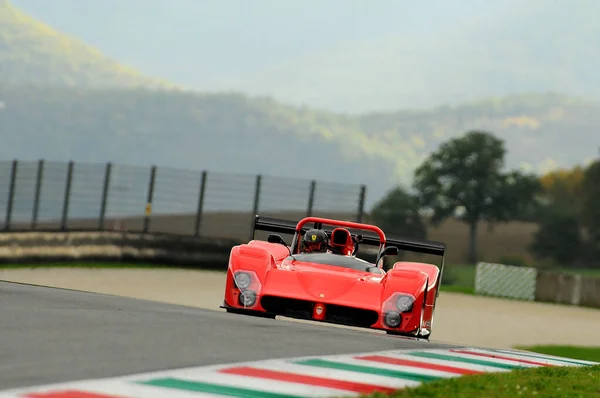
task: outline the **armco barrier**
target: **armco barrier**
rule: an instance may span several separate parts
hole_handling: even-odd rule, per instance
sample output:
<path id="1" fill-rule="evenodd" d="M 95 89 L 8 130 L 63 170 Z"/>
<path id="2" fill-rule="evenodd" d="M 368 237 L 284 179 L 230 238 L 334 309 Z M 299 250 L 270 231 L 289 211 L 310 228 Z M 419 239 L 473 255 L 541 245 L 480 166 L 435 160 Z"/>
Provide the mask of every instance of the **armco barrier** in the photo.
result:
<path id="1" fill-rule="evenodd" d="M 535 299 L 536 291 L 537 269 L 533 268 L 512 266 L 500 264 L 486 263 L 481 262 L 477 264 L 475 280 L 475 294 L 526 300 L 532 301 Z"/>

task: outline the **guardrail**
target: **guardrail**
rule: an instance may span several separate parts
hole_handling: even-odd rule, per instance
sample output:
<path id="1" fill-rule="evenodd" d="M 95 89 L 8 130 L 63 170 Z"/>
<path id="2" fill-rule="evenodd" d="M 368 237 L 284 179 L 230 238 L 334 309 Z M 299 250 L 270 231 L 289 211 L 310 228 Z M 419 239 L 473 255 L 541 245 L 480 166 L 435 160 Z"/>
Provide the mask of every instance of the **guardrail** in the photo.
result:
<path id="1" fill-rule="evenodd" d="M 475 278 L 475 293 L 481 295 L 542 302 L 556 303 L 590 307 L 600 308 L 600 278 L 553 271 L 540 270 L 530 267 L 524 267 L 501 264 L 482 263 L 477 263 Z"/>
<path id="2" fill-rule="evenodd" d="M 114 230 L 148 233 L 165 233 L 195 236 L 241 239 L 247 239 L 251 231 L 253 217 L 257 213 L 294 219 L 310 215 L 340 218 L 358 222 L 363 218 L 366 189 L 365 185 L 354 185 L 260 175 L 237 174 L 189 170 L 155 166 L 145 167 L 114 164 L 15 160 L 0 162 L 0 192 L 6 192 L 6 196 L 0 198 L 0 230 L 5 232 L 24 231 L 58 231 L 63 232 L 79 230 L 99 231 Z"/>

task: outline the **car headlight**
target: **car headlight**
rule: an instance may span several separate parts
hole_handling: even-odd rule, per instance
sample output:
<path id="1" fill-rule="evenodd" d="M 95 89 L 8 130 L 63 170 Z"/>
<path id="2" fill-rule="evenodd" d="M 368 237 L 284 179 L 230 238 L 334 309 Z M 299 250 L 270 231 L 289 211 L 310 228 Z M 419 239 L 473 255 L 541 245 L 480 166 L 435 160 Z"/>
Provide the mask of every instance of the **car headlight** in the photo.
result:
<path id="1" fill-rule="evenodd" d="M 399 313 L 394 311 L 387 311 L 389 312 L 385 313 L 384 320 L 385 324 L 389 327 L 395 328 L 399 326 L 401 322 L 401 317 Z"/>
<path id="2" fill-rule="evenodd" d="M 249 274 L 247 273 L 240 272 L 235 274 L 235 282 L 238 288 L 243 289 L 245 289 L 249 287 L 251 282 L 251 278 Z"/>
<path id="3" fill-rule="evenodd" d="M 245 307 L 250 307 L 254 305 L 256 301 L 256 296 L 254 292 L 248 290 L 241 292 L 241 293 L 239 297 L 240 304 Z"/>
<path id="4" fill-rule="evenodd" d="M 399 311 L 402 312 L 407 312 L 411 310 L 413 305 L 413 301 L 411 297 L 407 296 L 399 296 L 396 302 L 396 305 Z"/>

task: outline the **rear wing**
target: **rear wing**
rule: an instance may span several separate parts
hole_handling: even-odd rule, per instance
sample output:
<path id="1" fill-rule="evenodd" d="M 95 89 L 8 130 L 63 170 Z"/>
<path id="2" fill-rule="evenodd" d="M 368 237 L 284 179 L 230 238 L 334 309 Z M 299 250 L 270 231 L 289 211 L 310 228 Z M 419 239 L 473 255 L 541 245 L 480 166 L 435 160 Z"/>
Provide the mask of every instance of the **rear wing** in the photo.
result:
<path id="1" fill-rule="evenodd" d="M 386 236 L 386 246 L 395 246 L 400 250 L 408 251 L 440 256 L 444 256 L 446 248 L 445 243 L 420 239 L 391 236 Z M 254 220 L 251 239 L 255 239 L 255 231 L 263 231 L 287 234 L 303 233 L 313 227 L 303 227 L 301 232 L 296 230 L 297 222 L 293 221 L 268 217 L 264 217 L 256 215 Z M 362 235 L 361 245 L 366 245 L 379 246 L 380 240 L 378 235 L 370 231 L 356 230 L 348 228 L 351 233 Z M 330 234 L 335 227 L 323 225 L 321 229 Z"/>

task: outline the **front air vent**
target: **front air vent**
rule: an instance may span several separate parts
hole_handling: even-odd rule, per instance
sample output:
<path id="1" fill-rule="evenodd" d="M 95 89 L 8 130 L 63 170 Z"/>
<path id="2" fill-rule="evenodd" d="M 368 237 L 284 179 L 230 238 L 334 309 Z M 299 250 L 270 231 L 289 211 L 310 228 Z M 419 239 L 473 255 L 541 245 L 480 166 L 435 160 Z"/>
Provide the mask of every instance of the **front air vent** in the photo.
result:
<path id="1" fill-rule="evenodd" d="M 378 312 L 369 310 L 330 304 L 326 304 L 326 316 L 325 321 L 333 323 L 359 327 L 369 327 L 377 322 L 379 317 Z M 268 312 L 287 317 L 303 319 L 311 319 L 315 302 L 311 301 L 271 296 L 264 296 L 261 300 L 261 306 Z"/>

